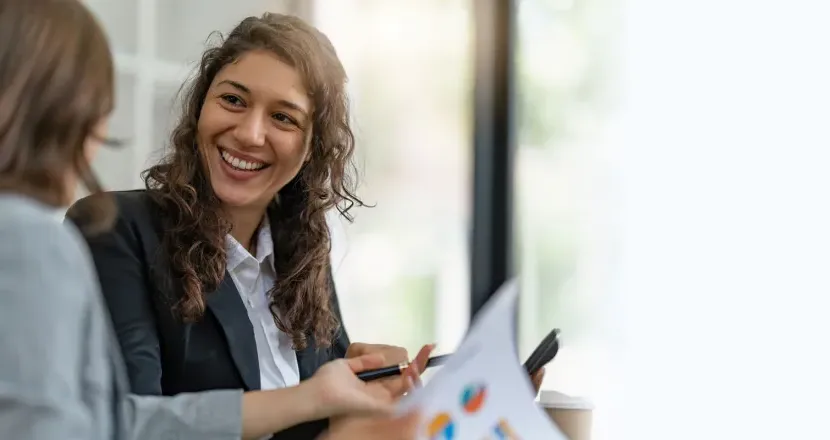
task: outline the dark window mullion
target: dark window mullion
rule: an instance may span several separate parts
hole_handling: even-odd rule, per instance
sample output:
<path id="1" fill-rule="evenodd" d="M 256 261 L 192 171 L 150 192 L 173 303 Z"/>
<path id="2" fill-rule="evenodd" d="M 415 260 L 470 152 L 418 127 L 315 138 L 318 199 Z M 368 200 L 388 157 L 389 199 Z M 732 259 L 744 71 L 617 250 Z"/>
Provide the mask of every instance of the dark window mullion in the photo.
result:
<path id="1" fill-rule="evenodd" d="M 512 267 L 513 156 L 515 148 L 514 116 L 515 100 L 514 67 L 516 5 L 514 0 L 476 0 L 472 2 L 474 10 L 474 53 L 475 61 L 474 84 L 474 145 L 471 290 L 470 305 L 471 316 L 475 315 L 503 282 L 513 276 Z"/>

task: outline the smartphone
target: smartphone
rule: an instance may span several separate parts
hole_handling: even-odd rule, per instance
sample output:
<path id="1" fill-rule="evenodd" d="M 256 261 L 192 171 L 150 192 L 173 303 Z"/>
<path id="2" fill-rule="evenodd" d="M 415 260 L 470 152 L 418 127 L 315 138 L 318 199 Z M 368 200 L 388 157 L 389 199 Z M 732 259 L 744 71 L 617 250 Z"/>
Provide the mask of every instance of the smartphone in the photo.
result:
<path id="1" fill-rule="evenodd" d="M 528 358 L 524 365 L 524 367 L 530 375 L 534 374 L 540 369 L 552 361 L 558 352 L 559 348 L 559 339 L 560 329 L 553 329 L 542 341 Z"/>

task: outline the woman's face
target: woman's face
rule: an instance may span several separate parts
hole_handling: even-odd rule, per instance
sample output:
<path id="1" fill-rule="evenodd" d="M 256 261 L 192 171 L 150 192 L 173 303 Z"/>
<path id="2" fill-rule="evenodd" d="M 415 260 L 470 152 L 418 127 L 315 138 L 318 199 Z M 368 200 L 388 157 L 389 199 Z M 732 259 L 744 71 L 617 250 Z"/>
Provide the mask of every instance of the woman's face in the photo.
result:
<path id="1" fill-rule="evenodd" d="M 298 174 L 308 155 L 308 138 L 305 134 L 311 132 L 311 103 L 299 73 L 272 53 L 264 51 L 251 51 L 240 57 L 236 62 L 227 64 L 218 73 L 209 88 L 199 117 L 197 138 L 201 153 L 207 166 L 212 188 L 221 201 L 230 207 L 264 208 L 280 189 Z"/>

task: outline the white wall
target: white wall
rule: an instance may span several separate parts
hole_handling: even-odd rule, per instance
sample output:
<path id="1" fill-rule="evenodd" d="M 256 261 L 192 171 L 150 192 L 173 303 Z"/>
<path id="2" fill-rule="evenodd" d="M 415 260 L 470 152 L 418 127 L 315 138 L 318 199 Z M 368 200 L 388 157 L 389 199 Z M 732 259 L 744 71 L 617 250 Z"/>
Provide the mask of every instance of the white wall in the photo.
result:
<path id="1" fill-rule="evenodd" d="M 729 0 L 688 2 L 659 0 L 634 0 L 626 3 L 625 15 L 623 103 L 618 112 L 616 162 L 620 199 L 617 214 L 621 247 L 615 279 L 616 330 L 624 336 L 615 356 L 620 383 L 606 438 L 647 439 L 830 438 L 830 426 L 826 425 L 828 384 L 827 311 L 830 307 L 830 204 L 830 148 L 830 63 L 826 57 L 830 31 L 825 22 L 830 6 L 820 1 L 766 2 Z"/>

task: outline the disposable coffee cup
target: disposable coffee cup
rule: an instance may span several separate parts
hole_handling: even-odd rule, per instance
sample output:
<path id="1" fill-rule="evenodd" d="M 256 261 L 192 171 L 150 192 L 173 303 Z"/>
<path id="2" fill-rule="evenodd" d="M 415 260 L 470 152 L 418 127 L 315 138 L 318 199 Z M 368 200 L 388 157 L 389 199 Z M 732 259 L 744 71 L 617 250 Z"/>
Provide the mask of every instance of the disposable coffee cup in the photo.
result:
<path id="1" fill-rule="evenodd" d="M 541 391 L 539 401 L 540 405 L 563 434 L 570 440 L 591 440 L 593 404 L 588 400 L 584 398 L 567 395 L 556 391 L 545 391 Z"/>

